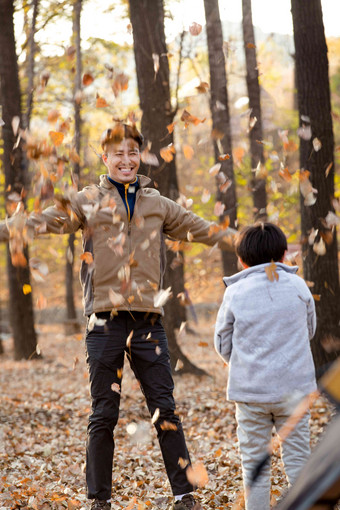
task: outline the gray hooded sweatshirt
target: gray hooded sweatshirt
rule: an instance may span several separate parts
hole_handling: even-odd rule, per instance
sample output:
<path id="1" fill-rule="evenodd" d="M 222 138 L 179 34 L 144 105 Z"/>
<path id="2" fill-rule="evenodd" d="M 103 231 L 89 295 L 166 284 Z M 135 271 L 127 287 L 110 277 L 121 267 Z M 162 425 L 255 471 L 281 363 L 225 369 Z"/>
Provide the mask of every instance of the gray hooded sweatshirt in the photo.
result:
<path id="1" fill-rule="evenodd" d="M 275 271 L 272 282 L 265 271 L 270 271 L 270 264 L 262 264 L 251 267 L 223 280 L 227 288 L 217 316 L 214 341 L 217 352 L 229 365 L 227 399 L 239 402 L 268 403 L 280 402 L 290 397 L 292 393 L 304 395 L 316 390 L 315 370 L 310 347 L 310 340 L 315 333 L 316 321 L 314 300 L 304 280 L 295 274 L 298 269 L 278 262 L 272 267 Z"/>

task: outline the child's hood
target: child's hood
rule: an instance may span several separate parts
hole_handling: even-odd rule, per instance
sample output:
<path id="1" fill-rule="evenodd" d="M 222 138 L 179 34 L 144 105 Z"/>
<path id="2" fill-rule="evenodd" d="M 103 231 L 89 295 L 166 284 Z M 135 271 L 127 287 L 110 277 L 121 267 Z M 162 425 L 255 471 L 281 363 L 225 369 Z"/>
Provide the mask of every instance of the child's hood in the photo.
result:
<path id="1" fill-rule="evenodd" d="M 231 276 L 227 277 L 223 277 L 223 281 L 227 287 L 243 279 L 258 273 L 264 273 L 266 267 L 272 265 L 272 261 L 271 263 L 265 263 L 250 267 L 239 272 Z M 283 263 L 279 262 L 275 262 L 276 269 L 275 270 L 279 272 L 282 271 L 293 274 L 296 274 L 298 270 L 298 266 L 289 266 Z"/>

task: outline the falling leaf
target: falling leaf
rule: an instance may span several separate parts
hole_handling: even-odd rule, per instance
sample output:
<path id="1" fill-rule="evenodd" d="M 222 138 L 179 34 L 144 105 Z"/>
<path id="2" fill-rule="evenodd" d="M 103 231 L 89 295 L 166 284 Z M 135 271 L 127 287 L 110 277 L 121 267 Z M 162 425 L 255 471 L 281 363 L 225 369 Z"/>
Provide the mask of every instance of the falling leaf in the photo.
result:
<path id="1" fill-rule="evenodd" d="M 60 116 L 60 112 L 58 110 L 54 109 L 53 109 L 49 111 L 48 114 L 47 118 L 48 122 L 52 123 L 57 121 L 57 120 Z"/>
<path id="2" fill-rule="evenodd" d="M 254 117 L 250 117 L 249 120 L 249 126 L 248 130 L 251 131 L 254 127 L 257 121 L 257 117 L 255 115 Z"/>
<path id="3" fill-rule="evenodd" d="M 178 359 L 175 366 L 175 372 L 181 370 L 183 368 L 184 364 L 182 361 L 183 360 Z"/>
<path id="4" fill-rule="evenodd" d="M 49 131 L 49 135 L 55 147 L 57 147 L 61 145 L 64 139 L 64 134 L 60 132 L 53 131 Z"/>
<path id="5" fill-rule="evenodd" d="M 203 347 L 208 347 L 209 345 L 207 342 L 201 341 L 198 343 L 198 346 Z"/>
<path id="6" fill-rule="evenodd" d="M 112 85 L 112 89 L 114 93 L 115 97 L 116 97 L 122 92 L 127 90 L 128 88 L 129 80 L 129 76 L 122 72 L 123 73 L 118 73 L 115 77 Z"/>
<path id="7" fill-rule="evenodd" d="M 246 47 L 249 49 L 254 49 L 256 48 L 255 44 L 251 43 L 247 43 Z"/>
<path id="8" fill-rule="evenodd" d="M 312 296 L 314 300 L 319 302 L 321 299 L 321 295 L 319 294 L 312 294 Z"/>
<path id="9" fill-rule="evenodd" d="M 178 463 L 181 468 L 181 469 L 185 469 L 188 465 L 189 464 L 189 460 L 188 459 L 184 459 L 181 457 L 179 457 Z"/>
<path id="10" fill-rule="evenodd" d="M 214 212 L 215 216 L 222 216 L 225 209 L 225 204 L 219 201 L 218 200 L 215 204 L 214 208 Z"/>
<path id="11" fill-rule="evenodd" d="M 199 93 L 206 93 L 209 89 L 209 84 L 206 82 L 200 82 L 200 84 L 199 85 L 195 87 Z"/>
<path id="12" fill-rule="evenodd" d="M 221 168 L 221 163 L 217 163 L 213 165 L 209 170 L 209 174 L 213 176 L 216 176 L 219 172 Z"/>
<path id="13" fill-rule="evenodd" d="M 22 288 L 24 295 L 26 295 L 32 292 L 32 290 L 31 285 L 27 284 L 24 284 Z"/>
<path id="14" fill-rule="evenodd" d="M 191 35 L 196 36 L 200 34 L 202 30 L 202 25 L 198 24 L 200 23 L 192 22 L 190 26 L 189 27 L 189 31 Z"/>
<path id="15" fill-rule="evenodd" d="M 192 159 L 194 155 L 194 151 L 192 147 L 189 145 L 183 145 L 182 149 L 183 151 L 183 153 L 186 159 L 190 160 Z"/>
<path id="16" fill-rule="evenodd" d="M 86 73 L 83 75 L 82 82 L 85 87 L 90 85 L 92 84 L 94 80 L 93 76 L 89 73 Z"/>
<path id="17" fill-rule="evenodd" d="M 201 120 L 198 118 L 189 113 L 186 109 L 182 113 L 180 120 L 184 122 L 185 122 L 185 127 L 187 127 L 187 125 L 191 123 L 192 124 L 197 125 L 201 123 L 204 123 L 206 119 Z"/>
<path id="18" fill-rule="evenodd" d="M 285 152 L 293 153 L 294 152 L 298 149 L 298 145 L 291 139 L 287 140 L 288 141 L 283 143 L 283 147 Z"/>
<path id="19" fill-rule="evenodd" d="M 312 136 L 312 132 L 311 127 L 310 125 L 307 126 L 303 125 L 297 129 L 297 133 L 299 137 L 306 141 L 310 140 Z"/>
<path id="20" fill-rule="evenodd" d="M 68 60 L 72 60 L 74 57 L 76 53 L 76 47 L 72 45 L 65 50 L 65 54 L 66 54 Z"/>
<path id="21" fill-rule="evenodd" d="M 194 238 L 193 234 L 192 233 L 188 231 L 187 234 L 187 240 L 190 242 L 192 242 Z"/>
<path id="22" fill-rule="evenodd" d="M 15 136 L 17 135 L 20 123 L 20 119 L 19 116 L 14 116 L 11 123 L 12 125 L 12 129 Z"/>
<path id="23" fill-rule="evenodd" d="M 336 226 L 340 224 L 340 219 L 334 212 L 330 211 L 329 211 L 325 219 L 326 223 L 329 228 Z"/>
<path id="24" fill-rule="evenodd" d="M 201 199 L 202 203 L 208 203 L 211 197 L 211 194 L 209 190 L 208 189 L 204 189 L 202 195 L 201 194 Z"/>
<path id="25" fill-rule="evenodd" d="M 218 156 L 218 160 L 221 161 L 229 160 L 231 156 L 229 155 L 231 154 L 221 154 Z"/>
<path id="26" fill-rule="evenodd" d="M 91 252 L 83 252 L 85 253 L 81 254 L 79 258 L 87 264 L 92 264 L 94 260 Z"/>
<path id="27" fill-rule="evenodd" d="M 96 96 L 96 106 L 97 108 L 101 108 L 109 106 L 106 100 L 97 93 Z"/>
<path id="28" fill-rule="evenodd" d="M 160 415 L 160 411 L 157 407 L 152 417 L 151 422 L 153 424 L 155 424 L 157 421 Z"/>
<path id="29" fill-rule="evenodd" d="M 171 134 L 174 130 L 175 125 L 176 123 L 174 122 L 166 126 L 168 130 L 169 133 Z"/>
<path id="30" fill-rule="evenodd" d="M 320 237 L 319 241 L 314 243 L 313 248 L 313 250 L 317 255 L 322 256 L 326 254 L 326 245 L 323 239 Z"/>
<path id="31" fill-rule="evenodd" d="M 318 138 L 314 138 L 312 144 L 313 142 L 313 147 L 315 151 L 316 152 L 317 152 L 322 148 L 322 144 L 320 140 Z"/>
<path id="32" fill-rule="evenodd" d="M 208 483 L 209 479 L 208 474 L 203 464 L 204 463 L 197 463 L 188 467 L 186 471 L 186 475 L 189 482 L 190 483 L 195 486 L 199 487 L 203 487 Z"/>
<path id="33" fill-rule="evenodd" d="M 114 307 L 118 307 L 119 306 L 125 302 L 125 298 L 120 294 L 116 292 L 111 288 L 109 290 L 109 298 L 111 302 Z"/>
<path id="34" fill-rule="evenodd" d="M 48 70 L 44 70 L 40 75 L 40 84 L 44 89 L 47 85 L 50 77 L 50 72 Z"/>
<path id="35" fill-rule="evenodd" d="M 164 420 L 160 426 L 160 428 L 163 430 L 171 430 L 176 431 L 177 429 L 177 425 L 173 423 L 169 422 L 165 420 L 165 422 Z"/>
<path id="36" fill-rule="evenodd" d="M 333 162 L 331 162 L 327 167 L 325 171 L 325 177 L 327 178 L 333 166 Z"/>
<path id="37" fill-rule="evenodd" d="M 95 325 L 99 326 L 103 326 L 106 324 L 106 320 L 104 319 L 98 318 L 95 313 L 92 313 L 88 321 L 87 326 L 88 331 L 92 331 Z"/>
<path id="38" fill-rule="evenodd" d="M 111 385 L 111 389 L 112 391 L 117 393 L 120 394 L 121 390 L 120 385 L 118 383 L 114 383 Z"/>
<path id="39" fill-rule="evenodd" d="M 282 165 L 278 173 L 280 177 L 282 177 L 285 181 L 290 182 L 291 182 L 292 178 L 292 176 L 289 171 L 287 167 L 285 167 Z"/>
<path id="40" fill-rule="evenodd" d="M 154 299 L 154 304 L 155 308 L 158 308 L 164 306 L 165 304 L 172 295 L 171 288 L 171 286 L 170 286 L 166 289 L 162 289 L 155 294 Z"/>
<path id="41" fill-rule="evenodd" d="M 126 341 L 126 345 L 129 349 L 131 346 L 131 340 L 133 336 L 134 331 L 132 329 L 128 336 Z"/>
<path id="42" fill-rule="evenodd" d="M 174 146 L 173 143 L 172 143 L 167 146 L 160 149 L 160 155 L 164 161 L 169 162 L 171 162 L 173 159 L 174 155 L 176 151 Z"/>
<path id="43" fill-rule="evenodd" d="M 0 119 L 0 127 L 4 126 L 5 124 L 5 123 L 1 117 Z"/>
<path id="44" fill-rule="evenodd" d="M 159 62 L 160 58 L 159 59 L 159 54 L 153 53 L 152 56 L 154 69 L 155 75 L 158 73 L 160 64 Z"/>
<path id="45" fill-rule="evenodd" d="M 277 269 L 277 265 L 273 262 L 271 262 L 271 264 L 265 267 L 265 271 L 269 280 L 272 282 L 274 282 L 274 280 L 278 281 L 279 279 L 279 275 L 276 270 Z"/>
<path id="46" fill-rule="evenodd" d="M 157 156 L 149 151 L 149 148 L 146 148 L 142 151 L 141 156 L 141 161 L 146 164 L 148 165 L 155 166 L 155 167 L 159 166 L 159 162 Z"/>
<path id="47" fill-rule="evenodd" d="M 234 160 L 238 163 L 240 163 L 241 162 L 243 158 L 245 153 L 245 149 L 242 147 L 236 147 L 233 151 Z"/>
<path id="48" fill-rule="evenodd" d="M 320 232 L 320 235 L 324 241 L 327 245 L 331 245 L 332 244 L 334 239 L 333 234 L 333 229 L 328 229 L 330 230 L 324 230 Z"/>

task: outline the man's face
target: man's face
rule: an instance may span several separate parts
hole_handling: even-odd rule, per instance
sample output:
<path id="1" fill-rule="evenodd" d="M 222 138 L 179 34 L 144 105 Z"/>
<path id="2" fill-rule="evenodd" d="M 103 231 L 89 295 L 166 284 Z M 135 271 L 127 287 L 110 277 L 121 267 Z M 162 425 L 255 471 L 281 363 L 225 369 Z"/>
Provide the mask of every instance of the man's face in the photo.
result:
<path id="1" fill-rule="evenodd" d="M 139 145 L 134 139 L 129 138 L 127 139 L 123 139 L 122 142 L 109 144 L 107 152 L 102 155 L 102 159 L 108 170 L 109 177 L 118 182 L 123 183 L 129 183 L 134 181 L 140 165 L 140 158 Z"/>

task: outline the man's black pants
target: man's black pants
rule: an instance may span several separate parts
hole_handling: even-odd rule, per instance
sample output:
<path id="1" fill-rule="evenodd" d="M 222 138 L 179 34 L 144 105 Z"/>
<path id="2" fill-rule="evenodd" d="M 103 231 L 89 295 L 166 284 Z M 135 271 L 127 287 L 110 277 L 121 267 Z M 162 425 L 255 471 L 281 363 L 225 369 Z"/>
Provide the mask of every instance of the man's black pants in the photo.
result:
<path id="1" fill-rule="evenodd" d="M 118 421 L 120 397 L 119 389 L 121 385 L 122 370 L 124 362 L 124 353 L 126 352 L 132 369 L 139 382 L 146 399 L 147 404 L 151 417 L 159 408 L 159 416 L 155 424 L 168 478 L 174 495 L 184 494 L 193 490 L 192 485 L 187 481 L 185 470 L 180 467 L 179 458 L 190 460 L 180 420 L 174 413 L 175 405 L 173 394 L 174 386 L 172 376 L 166 335 L 159 316 L 140 312 L 122 312 L 110 319 L 110 312 L 97 313 L 97 317 L 107 319 L 105 325 L 95 325 L 92 330 L 86 332 L 87 361 L 89 370 L 90 389 L 92 401 L 92 412 L 89 419 L 88 430 L 86 472 L 88 497 L 104 500 L 111 498 L 112 470 L 114 447 L 113 430 Z M 161 425 L 165 421 L 176 425 L 177 430 L 162 429 Z"/>

